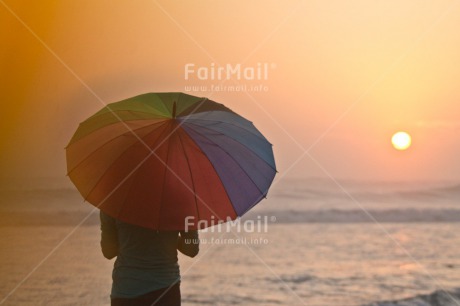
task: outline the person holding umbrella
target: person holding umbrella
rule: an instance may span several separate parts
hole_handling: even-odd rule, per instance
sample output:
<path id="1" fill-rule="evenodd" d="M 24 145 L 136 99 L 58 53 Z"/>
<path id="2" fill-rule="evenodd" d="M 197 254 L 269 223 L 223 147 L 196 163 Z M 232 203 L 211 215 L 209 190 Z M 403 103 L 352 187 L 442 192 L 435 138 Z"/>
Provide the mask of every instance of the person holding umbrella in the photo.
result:
<path id="1" fill-rule="evenodd" d="M 199 251 L 199 242 L 197 230 L 183 231 L 158 231 L 129 224 L 113 218 L 101 211 L 100 215 L 101 227 L 101 246 L 103 255 L 108 259 L 117 258 L 115 262 L 112 276 L 113 280 L 111 295 L 111 305 L 118 306 L 166 305 L 171 306 L 181 305 L 180 282 L 180 275 L 177 254 L 177 250 L 190 257 L 195 257 Z"/>
<path id="2" fill-rule="evenodd" d="M 180 93 L 148 93 L 109 104 L 80 124 L 66 149 L 68 175 L 86 201 L 100 209 L 101 229 L 101 245 L 104 256 L 110 258 L 117 256 L 113 269 L 112 305 L 180 305 L 180 275 L 177 260 L 177 250 L 192 257 L 199 253 L 198 230 L 240 217 L 265 198 L 277 172 L 271 144 L 253 124 L 224 105 L 211 100 Z"/>

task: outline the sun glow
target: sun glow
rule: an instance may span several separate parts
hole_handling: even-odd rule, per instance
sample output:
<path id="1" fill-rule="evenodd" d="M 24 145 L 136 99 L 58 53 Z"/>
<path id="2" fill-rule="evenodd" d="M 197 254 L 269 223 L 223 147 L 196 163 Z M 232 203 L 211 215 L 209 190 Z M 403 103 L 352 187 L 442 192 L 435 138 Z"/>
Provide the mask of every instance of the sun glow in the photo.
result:
<path id="1" fill-rule="evenodd" d="M 411 145 L 411 137 L 408 133 L 404 132 L 401 131 L 394 134 L 391 141 L 392 141 L 393 147 L 398 150 L 404 150 L 408 149 Z"/>

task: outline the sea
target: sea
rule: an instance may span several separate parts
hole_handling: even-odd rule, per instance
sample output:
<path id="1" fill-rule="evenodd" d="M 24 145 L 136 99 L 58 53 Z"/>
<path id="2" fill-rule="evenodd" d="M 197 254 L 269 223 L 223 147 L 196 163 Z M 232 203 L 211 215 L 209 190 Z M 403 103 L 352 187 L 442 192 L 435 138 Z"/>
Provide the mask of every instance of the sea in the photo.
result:
<path id="1" fill-rule="evenodd" d="M 460 185 L 455 182 L 369 182 L 349 180 L 332 181 L 324 178 L 287 178 L 274 183 L 267 197 L 240 219 L 226 226 L 216 226 L 200 232 L 200 254 L 194 258 L 179 255 L 182 278 L 181 287 L 183 305 L 333 305 L 390 306 L 460 305 Z M 105 260 L 100 250 L 100 231 L 97 209 L 84 202 L 78 192 L 69 184 L 43 179 L 39 184 L 31 185 L 3 184 L 0 190 L 0 305 L 110 305 L 111 272 L 114 260 Z"/>

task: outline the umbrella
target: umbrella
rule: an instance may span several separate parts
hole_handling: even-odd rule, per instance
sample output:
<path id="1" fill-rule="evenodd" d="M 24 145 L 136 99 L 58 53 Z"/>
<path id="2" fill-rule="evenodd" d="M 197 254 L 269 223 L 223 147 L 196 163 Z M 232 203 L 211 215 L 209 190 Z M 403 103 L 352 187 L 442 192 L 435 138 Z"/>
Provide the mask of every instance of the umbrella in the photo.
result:
<path id="1" fill-rule="evenodd" d="M 265 197 L 276 173 L 272 146 L 253 124 L 223 105 L 207 99 L 181 93 L 147 93 L 114 103 L 109 104 L 80 124 L 66 149 L 68 175 L 85 200 L 111 216 L 125 222 L 157 230 L 180 230 L 185 228 L 200 229 L 240 217 Z"/>

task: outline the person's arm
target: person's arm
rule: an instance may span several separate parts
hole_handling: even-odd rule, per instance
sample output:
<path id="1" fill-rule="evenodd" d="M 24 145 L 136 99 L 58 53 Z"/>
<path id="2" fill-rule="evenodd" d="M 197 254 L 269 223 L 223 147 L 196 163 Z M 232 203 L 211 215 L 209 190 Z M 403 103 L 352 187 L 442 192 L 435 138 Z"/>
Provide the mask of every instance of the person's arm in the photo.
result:
<path id="1" fill-rule="evenodd" d="M 116 224 L 114 219 L 101 211 L 100 213 L 101 231 L 101 246 L 102 252 L 105 258 L 110 259 L 115 258 L 118 254 L 118 238 Z"/>
<path id="2" fill-rule="evenodd" d="M 193 258 L 194 257 L 198 254 L 199 250 L 199 242 L 198 231 L 193 230 L 189 230 L 188 232 L 184 231 L 180 231 L 180 234 L 178 240 L 178 245 L 177 249 L 183 254 Z"/>

